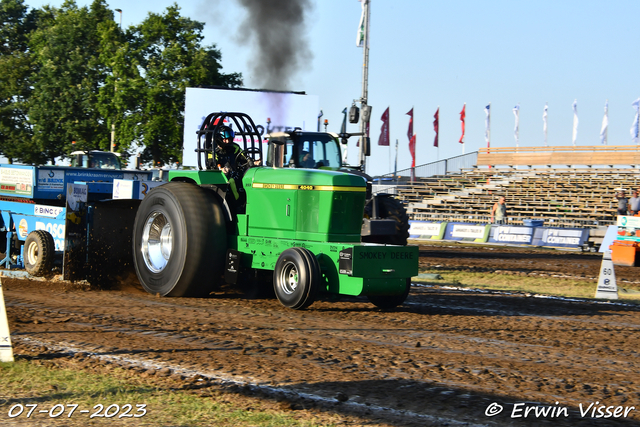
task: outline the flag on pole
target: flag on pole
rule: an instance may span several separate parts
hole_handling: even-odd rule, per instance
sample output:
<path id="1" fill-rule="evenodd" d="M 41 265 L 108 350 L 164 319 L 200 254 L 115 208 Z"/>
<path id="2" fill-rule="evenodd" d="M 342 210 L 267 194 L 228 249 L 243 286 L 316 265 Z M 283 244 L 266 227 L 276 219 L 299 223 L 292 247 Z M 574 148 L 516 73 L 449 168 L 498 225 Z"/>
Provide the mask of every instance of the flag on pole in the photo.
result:
<path id="1" fill-rule="evenodd" d="M 407 135 L 409 140 L 409 147 L 410 153 L 412 157 L 412 163 L 411 167 L 414 168 L 415 166 L 415 145 L 416 139 L 414 134 L 413 133 L 413 108 L 407 113 L 406 114 L 410 116 L 410 119 L 408 127 L 408 131 Z"/>
<path id="2" fill-rule="evenodd" d="M 576 145 L 577 135 L 578 125 L 577 104 L 577 100 L 578 99 L 574 100 L 573 105 L 572 104 L 574 114 L 573 123 L 573 124 L 572 145 L 575 146 Z"/>
<path id="3" fill-rule="evenodd" d="M 515 115 L 515 120 L 514 135 L 516 143 L 516 147 L 520 146 L 519 145 L 519 112 L 520 106 L 518 103 L 513 109 L 514 117 Z"/>
<path id="4" fill-rule="evenodd" d="M 606 145 L 607 144 L 608 122 L 608 100 L 606 100 L 604 109 L 604 113 L 601 130 L 600 135 L 600 139 L 602 144 Z"/>
<path id="5" fill-rule="evenodd" d="M 640 102 L 640 98 L 639 98 L 633 102 L 632 105 L 636 112 L 633 124 L 631 128 L 631 136 L 635 144 L 638 144 L 639 130 L 639 124 L 640 116 L 639 118 Z"/>
<path id="6" fill-rule="evenodd" d="M 434 115 L 434 119 L 433 123 L 435 134 L 434 143 L 434 147 L 438 147 L 439 145 L 439 108 L 438 106 L 437 110 Z"/>
<path id="7" fill-rule="evenodd" d="M 362 9 L 360 21 L 358 28 L 357 34 L 356 47 L 364 47 L 365 35 L 366 30 L 365 27 L 366 23 L 365 10 L 365 3 L 369 0 L 358 0 L 361 4 Z"/>
<path id="8" fill-rule="evenodd" d="M 547 120 L 548 116 L 548 103 L 546 103 L 543 112 L 543 125 L 544 143 L 544 147 L 548 146 Z"/>
<path id="9" fill-rule="evenodd" d="M 462 134 L 459 140 L 459 143 L 464 144 L 465 128 L 465 119 L 466 115 L 465 112 L 466 106 L 466 102 L 463 106 L 463 108 L 460 113 L 461 126 Z"/>
<path id="10" fill-rule="evenodd" d="M 485 140 L 489 149 L 490 145 L 490 108 L 491 104 L 489 103 L 485 108 L 486 119 L 485 120 Z"/>
<path id="11" fill-rule="evenodd" d="M 384 112 L 381 118 L 383 123 L 381 128 L 381 132 L 378 143 L 379 146 L 390 146 L 389 133 L 389 106 Z"/>

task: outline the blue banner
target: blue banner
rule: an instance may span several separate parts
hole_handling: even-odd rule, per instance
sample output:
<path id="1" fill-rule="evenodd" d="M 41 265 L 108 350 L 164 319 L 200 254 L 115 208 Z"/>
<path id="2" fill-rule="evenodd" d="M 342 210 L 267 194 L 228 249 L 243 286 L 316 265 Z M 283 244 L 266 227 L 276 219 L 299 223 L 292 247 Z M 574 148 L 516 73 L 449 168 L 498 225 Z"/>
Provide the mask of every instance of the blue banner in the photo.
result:
<path id="1" fill-rule="evenodd" d="M 533 239 L 534 229 L 533 227 L 498 225 L 492 225 L 488 241 L 494 243 L 514 244 L 527 245 L 531 245 Z"/>
<path id="2" fill-rule="evenodd" d="M 589 237 L 589 229 L 565 228 L 535 228 L 534 236 L 532 242 L 533 245 L 556 247 L 573 247 L 578 248 L 584 245 Z"/>

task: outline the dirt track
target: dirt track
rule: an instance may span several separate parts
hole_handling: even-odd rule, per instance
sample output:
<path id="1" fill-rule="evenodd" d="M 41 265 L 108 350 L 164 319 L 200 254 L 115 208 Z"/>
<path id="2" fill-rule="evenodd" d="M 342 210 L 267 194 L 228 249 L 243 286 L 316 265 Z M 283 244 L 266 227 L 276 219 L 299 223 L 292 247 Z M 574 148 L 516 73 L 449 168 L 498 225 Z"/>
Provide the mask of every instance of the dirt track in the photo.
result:
<path id="1" fill-rule="evenodd" d="M 224 379 L 251 385 L 234 388 L 234 392 L 291 402 L 291 408 L 341 414 L 349 424 L 412 425 L 598 425 L 640 425 L 640 362 L 637 349 L 640 336 L 640 310 L 634 306 L 534 298 L 517 295 L 473 294 L 414 286 L 405 306 L 391 311 L 378 310 L 362 298 L 316 302 L 306 311 L 284 310 L 276 300 L 246 300 L 233 293 L 220 293 L 206 299 L 163 299 L 135 289 L 103 291 L 83 290 L 56 283 L 2 279 L 14 346 L 17 352 L 38 348 L 41 353 L 80 350 L 81 356 L 68 355 L 71 362 L 81 365 L 94 358 L 129 358 L 132 371 L 144 376 L 164 366 L 168 381 L 182 380 L 174 374 L 185 368 L 218 382 Z M 563 252 L 449 247 L 421 247 L 421 265 L 534 275 L 549 274 L 597 277 L 601 257 Z M 627 417 L 592 419 L 579 411 L 593 404 L 627 408 Z M 634 268 L 615 268 L 619 280 L 636 281 Z M 493 402 L 505 408 L 500 414 L 489 417 L 485 413 Z M 534 413 L 546 407 L 555 411 L 536 418 Z M 524 418 L 527 406 L 531 412 Z"/>

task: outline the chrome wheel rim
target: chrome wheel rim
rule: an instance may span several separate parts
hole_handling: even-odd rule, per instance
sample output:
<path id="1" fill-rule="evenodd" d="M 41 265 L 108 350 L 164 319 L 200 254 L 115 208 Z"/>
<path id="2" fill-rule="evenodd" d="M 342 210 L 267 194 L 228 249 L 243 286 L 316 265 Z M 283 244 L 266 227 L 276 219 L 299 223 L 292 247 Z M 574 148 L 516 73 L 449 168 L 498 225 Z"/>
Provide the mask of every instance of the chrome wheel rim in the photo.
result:
<path id="1" fill-rule="evenodd" d="M 296 290 L 298 286 L 299 282 L 298 272 L 295 264 L 289 261 L 283 266 L 280 276 L 280 286 L 282 290 L 285 294 L 289 295 L 293 294 Z"/>
<path id="2" fill-rule="evenodd" d="M 169 261 L 171 256 L 173 244 L 173 240 L 171 224 L 163 213 L 159 212 L 153 212 L 148 216 L 143 229 L 141 251 L 145 264 L 149 270 L 155 273 L 161 272 L 165 268 Z"/>

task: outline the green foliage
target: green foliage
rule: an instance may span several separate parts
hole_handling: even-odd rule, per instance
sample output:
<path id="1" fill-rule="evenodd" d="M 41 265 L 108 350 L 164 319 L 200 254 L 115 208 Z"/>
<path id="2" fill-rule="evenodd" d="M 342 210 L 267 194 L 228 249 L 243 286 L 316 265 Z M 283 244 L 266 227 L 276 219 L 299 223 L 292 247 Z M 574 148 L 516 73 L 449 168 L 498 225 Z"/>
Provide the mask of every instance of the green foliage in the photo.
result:
<path id="1" fill-rule="evenodd" d="M 103 0 L 95 0 L 90 9 L 77 7 L 74 1 L 67 1 L 55 13 L 53 22 L 42 23 L 31 37 L 31 46 L 38 71 L 32 80 L 34 88 L 29 110 L 29 116 L 34 125 L 34 144 L 46 158 L 51 160 L 72 150 L 72 141 L 76 141 L 78 149 L 107 148 L 108 129 L 97 107 L 97 92 L 107 76 L 107 70 L 100 60 L 100 34 L 106 26 L 116 26 L 112 18 L 104 20 L 107 15 L 111 14 Z"/>
<path id="2" fill-rule="evenodd" d="M 176 3 L 163 14 L 149 14 L 145 22 L 124 31 L 115 23 L 113 13 L 104 0 L 94 0 L 90 7 L 78 7 L 74 0 L 68 0 L 59 8 L 45 7 L 39 10 L 28 11 L 22 0 L 0 0 L 0 32 L 3 42 L 0 49 L 0 122 L 0 152 L 11 160 L 16 159 L 27 163 L 42 164 L 77 149 L 110 149 L 112 128 L 115 132 L 116 150 L 127 156 L 139 147 L 143 147 L 143 160 L 161 164 L 181 161 L 185 87 L 203 85 L 237 87 L 242 83 L 240 74 L 221 74 L 220 52 L 214 48 L 201 46 L 203 24 L 181 16 Z"/>
<path id="3" fill-rule="evenodd" d="M 0 152 L 6 156 L 11 163 L 15 159 L 21 160 L 24 148 L 28 146 L 31 139 L 32 132 L 27 119 L 27 102 L 31 93 L 29 79 L 32 69 L 30 57 L 27 51 L 29 33 L 35 28 L 36 13 L 28 11 L 22 0 L 0 0 L 0 39 L 2 43 L 0 47 L 0 91 Z"/>
<path id="4" fill-rule="evenodd" d="M 174 4 L 162 15 L 150 13 L 143 23 L 131 30 L 129 47 L 139 72 L 136 82 L 131 82 L 140 95 L 137 109 L 124 119 L 124 128 L 131 131 L 145 147 L 142 156 L 142 162 L 150 162 L 154 165 L 181 161 L 183 130 L 184 93 L 187 86 L 208 85 L 237 86 L 242 82 L 238 74 L 226 75 L 221 74 L 219 62 L 220 54 L 214 47 L 201 47 L 203 24 L 181 16 L 178 5 Z"/>

